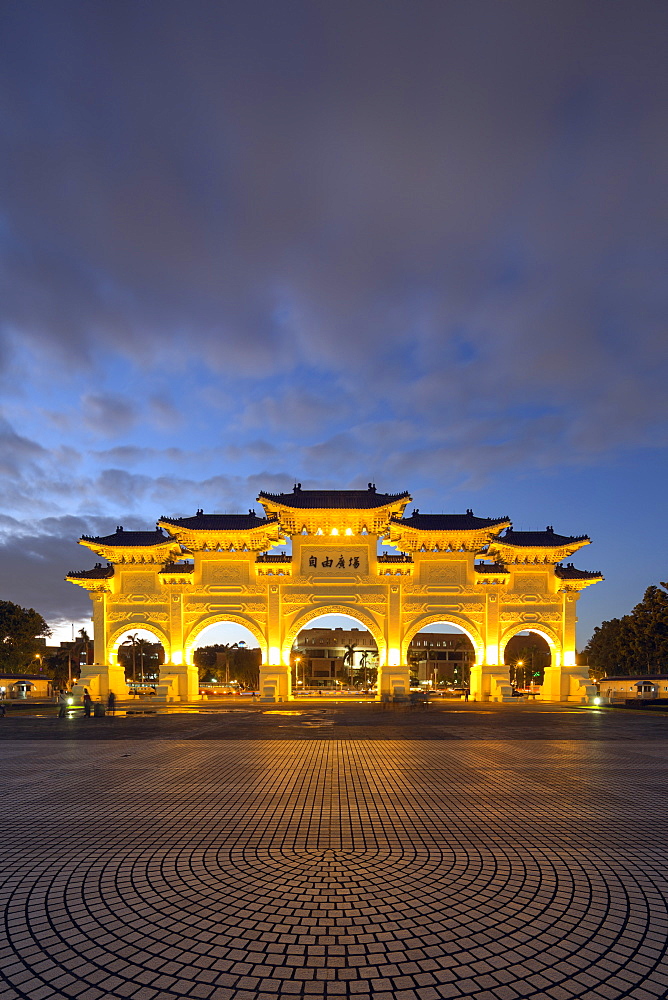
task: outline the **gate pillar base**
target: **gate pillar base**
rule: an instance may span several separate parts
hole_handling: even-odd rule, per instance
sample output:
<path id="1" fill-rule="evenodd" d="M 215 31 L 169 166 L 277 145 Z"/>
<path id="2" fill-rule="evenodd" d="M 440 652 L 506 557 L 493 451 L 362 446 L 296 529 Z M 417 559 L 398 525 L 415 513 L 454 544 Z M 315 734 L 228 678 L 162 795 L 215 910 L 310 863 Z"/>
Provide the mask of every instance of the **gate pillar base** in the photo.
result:
<path id="1" fill-rule="evenodd" d="M 565 702 L 577 704 L 589 704 L 596 694 L 596 688 L 581 667 L 566 667 L 550 666 L 544 670 L 544 680 L 541 690 L 541 700 L 555 702 Z"/>
<path id="2" fill-rule="evenodd" d="M 260 668 L 260 700 L 264 702 L 280 702 L 293 700 L 291 677 L 291 668 L 283 665 L 267 665 L 263 664 Z"/>
<path id="3" fill-rule="evenodd" d="M 129 692 L 129 688 L 126 682 L 124 667 L 119 664 L 104 665 L 99 663 L 85 667 L 78 681 L 73 686 L 74 697 L 78 700 L 82 700 L 85 687 L 94 700 L 106 700 L 110 692 L 114 693 L 117 699 L 127 699 Z"/>
<path id="4" fill-rule="evenodd" d="M 410 696 L 410 670 L 407 664 L 402 666 L 381 667 L 379 671 L 378 690 L 376 701 L 408 701 Z"/>
<path id="5" fill-rule="evenodd" d="M 470 677 L 470 694 L 471 700 L 489 702 L 513 702 L 512 688 L 505 665 L 487 664 L 476 664 L 471 668 Z"/>
<path id="6" fill-rule="evenodd" d="M 169 664 L 164 664 L 161 670 L 157 689 L 158 697 L 169 702 L 190 701 L 200 701 L 199 686 L 199 676 L 197 666 L 188 664 L 179 665 Z"/>

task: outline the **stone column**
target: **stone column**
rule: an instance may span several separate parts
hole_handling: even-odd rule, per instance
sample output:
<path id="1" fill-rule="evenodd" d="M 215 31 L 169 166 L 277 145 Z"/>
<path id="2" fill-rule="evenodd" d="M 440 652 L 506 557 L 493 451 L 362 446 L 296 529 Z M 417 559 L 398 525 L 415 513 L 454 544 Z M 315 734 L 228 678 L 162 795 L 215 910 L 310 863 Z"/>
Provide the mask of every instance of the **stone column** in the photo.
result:
<path id="1" fill-rule="evenodd" d="M 385 635 L 387 650 L 387 663 L 383 665 L 379 664 L 376 701 L 400 701 L 410 698 L 410 670 L 407 663 L 401 663 L 402 633 L 402 596 L 400 584 L 391 584 L 388 591 L 387 616 L 385 630 Z"/>
<path id="2" fill-rule="evenodd" d="M 586 704 L 596 695 L 596 689 L 589 678 L 587 668 L 576 665 L 576 612 L 579 593 L 572 591 L 567 591 L 562 594 L 562 625 L 561 630 L 562 652 L 560 663 L 552 664 L 546 670 L 541 692 L 541 700 L 557 702 L 569 702 L 579 704 Z"/>
<path id="3" fill-rule="evenodd" d="M 88 690 L 93 699 L 105 702 L 110 692 L 114 693 L 119 700 L 127 698 L 129 689 L 125 679 L 125 672 L 123 666 L 113 659 L 113 655 L 108 650 L 107 593 L 91 593 L 93 613 L 94 643 L 94 665 L 88 665 L 83 669 L 77 684 L 73 685 L 73 694 L 79 701 L 83 696 L 84 688 Z"/>
<path id="4" fill-rule="evenodd" d="M 267 601 L 267 661 L 262 664 L 260 670 L 260 694 L 261 700 L 269 702 L 280 702 L 292 700 L 292 680 L 290 663 L 282 663 L 283 626 L 281 611 L 281 589 L 279 584 L 271 583 L 268 588 Z"/>
<path id="5" fill-rule="evenodd" d="M 104 593 L 90 593 L 93 615 L 92 614 L 94 641 L 94 660 L 95 664 L 107 664 L 107 626 L 106 613 L 107 595 Z"/>
<path id="6" fill-rule="evenodd" d="M 560 700 L 580 704 L 587 704 L 596 696 L 596 688 L 589 677 L 588 668 L 576 665 L 576 642 L 577 602 L 580 596 L 577 591 L 567 591 L 562 596 L 563 600 L 562 631 L 562 662 L 560 684 Z"/>
<path id="7" fill-rule="evenodd" d="M 499 646 L 499 594 L 487 594 L 486 603 L 485 626 L 483 638 L 485 645 L 485 662 L 476 664 L 471 670 L 470 693 L 472 700 L 501 702 L 512 701 L 512 689 L 505 664 L 500 663 Z"/>
<path id="8" fill-rule="evenodd" d="M 200 701 L 198 669 L 194 663 L 188 663 L 184 647 L 184 593 L 180 590 L 166 594 L 168 620 L 166 625 L 167 639 L 169 646 L 169 657 L 161 668 L 157 694 L 159 698 L 170 702 L 189 701 Z"/>
<path id="9" fill-rule="evenodd" d="M 168 701 L 196 701 L 200 700 L 198 668 L 193 664 L 182 663 L 184 664 L 167 664 L 163 665 L 157 690 L 158 697 Z"/>

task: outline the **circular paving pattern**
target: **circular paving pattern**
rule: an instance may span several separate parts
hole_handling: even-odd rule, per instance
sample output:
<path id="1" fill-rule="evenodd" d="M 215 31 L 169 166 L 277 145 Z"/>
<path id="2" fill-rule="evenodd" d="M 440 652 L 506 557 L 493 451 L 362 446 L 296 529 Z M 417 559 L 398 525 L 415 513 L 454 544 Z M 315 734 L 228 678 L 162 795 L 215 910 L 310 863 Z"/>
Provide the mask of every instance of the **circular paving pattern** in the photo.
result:
<path id="1" fill-rule="evenodd" d="M 81 850 L 62 843 L 54 857 L 26 856 L 3 876 L 8 947 L 3 949 L 0 973 L 7 986 L 1 997 L 153 998 L 204 997 L 212 1000 L 323 994 L 430 1000 L 440 997 L 512 998 L 519 997 L 581 998 L 664 997 L 668 989 L 665 960 L 668 926 L 666 873 L 653 855 L 529 846 L 510 837 L 506 845 L 490 822 L 488 841 L 476 833 L 486 804 L 479 801 L 441 818 L 441 832 L 458 829 L 457 839 L 442 847 L 435 843 L 434 798 L 442 790 L 442 771 L 434 768 L 429 810 L 413 797 L 407 773 L 390 769 L 379 775 L 378 800 L 397 798 L 380 813 L 366 811 L 352 793 L 369 782 L 369 773 L 330 766 L 344 759 L 332 750 L 323 769 L 322 746 L 312 757 L 275 755 L 276 777 L 291 762 L 291 779 L 279 788 L 241 804 L 233 784 L 201 801 L 206 813 L 149 828 L 132 792 L 117 791 L 132 815 L 116 808 L 116 825 L 105 823 L 109 843 L 100 842 L 100 828 L 83 830 Z M 142 840 L 129 836 L 140 811 Z M 315 846 L 344 841 L 344 827 L 353 846 Z M 234 824 L 221 829 L 220 821 L 234 811 Z M 215 751 L 235 755 L 234 745 Z M 271 837 L 267 834 L 267 816 L 272 815 Z M 200 751 L 211 756 L 211 742 Z M 433 762 L 433 743 L 425 759 Z M 461 838 L 469 821 L 469 840 Z"/>

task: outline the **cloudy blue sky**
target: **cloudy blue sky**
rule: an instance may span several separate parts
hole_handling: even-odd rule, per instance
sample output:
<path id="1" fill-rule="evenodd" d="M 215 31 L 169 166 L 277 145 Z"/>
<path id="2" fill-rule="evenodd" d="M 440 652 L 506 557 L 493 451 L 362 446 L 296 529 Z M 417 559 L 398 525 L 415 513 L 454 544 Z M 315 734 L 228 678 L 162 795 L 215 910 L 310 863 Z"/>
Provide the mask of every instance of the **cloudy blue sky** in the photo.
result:
<path id="1" fill-rule="evenodd" d="M 81 533 L 107 533 L 117 525 L 151 528 L 161 514 L 247 510 L 261 489 L 360 486 L 373 479 L 382 491 L 410 490 L 421 511 L 464 511 L 512 518 L 516 528 L 544 528 L 593 538 L 575 564 L 607 576 L 580 601 L 580 645 L 599 621 L 628 611 L 649 584 L 666 577 L 667 407 L 666 234 L 668 6 L 654 0 L 494 0 L 159 2 L 7 2 L 0 9 L 0 316 L 1 406 L 0 597 L 38 608 L 52 623 L 82 621 L 89 615 L 87 595 L 62 581 L 66 572 L 95 561 L 75 542 Z"/>

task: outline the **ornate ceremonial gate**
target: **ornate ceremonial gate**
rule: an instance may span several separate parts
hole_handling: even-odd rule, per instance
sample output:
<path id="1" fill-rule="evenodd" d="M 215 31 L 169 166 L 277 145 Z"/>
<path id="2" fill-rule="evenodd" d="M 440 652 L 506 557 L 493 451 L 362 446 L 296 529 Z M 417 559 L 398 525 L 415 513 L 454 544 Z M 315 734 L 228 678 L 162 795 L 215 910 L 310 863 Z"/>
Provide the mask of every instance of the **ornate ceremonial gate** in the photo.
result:
<path id="1" fill-rule="evenodd" d="M 194 517 L 160 519 L 154 532 L 130 532 L 120 527 L 109 537 L 81 537 L 80 542 L 108 561 L 88 571 L 70 573 L 67 579 L 91 592 L 95 638 L 95 665 L 81 681 L 98 697 L 128 690 L 115 651 L 128 629 L 147 629 L 164 645 L 166 660 L 159 683 L 162 694 L 169 699 L 198 699 L 198 674 L 192 658 L 198 634 L 207 626 L 224 621 L 242 624 L 255 636 L 262 653 L 260 692 L 265 699 L 286 700 L 292 698 L 290 650 L 300 630 L 322 614 L 339 613 L 356 617 L 375 638 L 379 655 L 378 698 L 404 698 L 409 693 L 408 645 L 415 634 L 431 623 L 448 622 L 462 629 L 473 643 L 476 656 L 471 672 L 471 695 L 480 700 L 503 700 L 512 696 L 503 652 L 510 637 L 528 629 L 543 636 L 552 651 L 541 694 L 544 700 L 582 702 L 593 692 L 585 671 L 575 665 L 576 605 L 580 590 L 603 577 L 560 564 L 590 538 L 557 535 L 550 526 L 543 532 L 515 532 L 508 518 L 489 519 L 467 514 L 403 514 L 411 496 L 380 494 L 371 483 L 367 490 L 307 491 L 296 485 L 292 493 L 258 495 L 266 516 L 205 514 L 200 509 Z M 399 551 L 395 554 L 378 554 L 378 540 Z M 293 554 L 270 552 L 290 540 Z"/>

